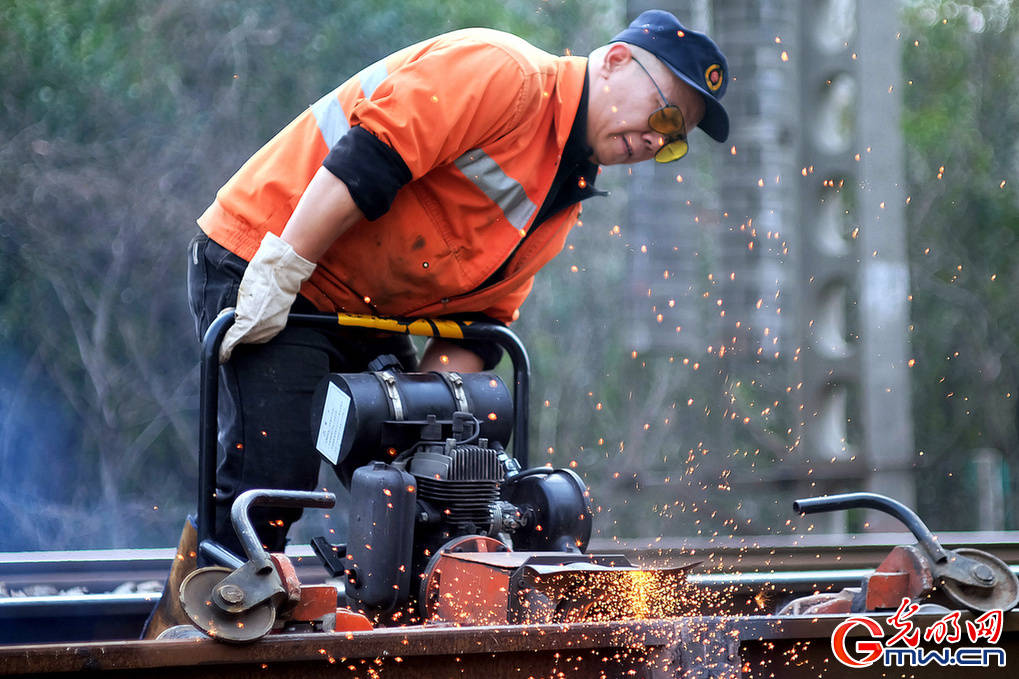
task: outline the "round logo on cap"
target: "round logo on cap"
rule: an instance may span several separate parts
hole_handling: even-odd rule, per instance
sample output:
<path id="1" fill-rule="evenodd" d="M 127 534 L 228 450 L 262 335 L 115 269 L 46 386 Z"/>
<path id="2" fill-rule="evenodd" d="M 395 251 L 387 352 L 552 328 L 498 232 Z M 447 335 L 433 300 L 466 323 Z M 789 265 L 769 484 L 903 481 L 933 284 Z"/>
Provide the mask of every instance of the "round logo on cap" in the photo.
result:
<path id="1" fill-rule="evenodd" d="M 705 79 L 708 89 L 716 93 L 721 87 L 723 83 L 723 78 L 722 67 L 718 64 L 712 64 L 705 72 Z"/>

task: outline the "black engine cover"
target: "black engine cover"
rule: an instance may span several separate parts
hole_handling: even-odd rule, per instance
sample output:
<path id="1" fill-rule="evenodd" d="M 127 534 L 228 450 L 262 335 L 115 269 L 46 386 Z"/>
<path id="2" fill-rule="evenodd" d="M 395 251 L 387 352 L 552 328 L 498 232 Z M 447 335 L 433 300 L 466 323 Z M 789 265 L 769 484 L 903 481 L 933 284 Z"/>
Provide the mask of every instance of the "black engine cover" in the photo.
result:
<path id="1" fill-rule="evenodd" d="M 450 420 L 454 412 L 465 410 L 473 414 L 480 424 L 479 436 L 504 447 L 508 445 L 513 427 L 513 404 L 511 394 L 501 378 L 491 373 L 419 373 L 378 372 L 374 373 L 333 373 L 324 378 L 315 391 L 312 408 L 312 431 L 316 438 L 316 448 L 334 467 L 342 482 L 349 487 L 353 470 L 375 460 L 391 462 L 396 454 L 415 444 L 421 437 L 421 427 L 409 425 L 424 422 L 430 414 L 439 420 Z"/>
<path id="2" fill-rule="evenodd" d="M 407 601 L 410 590 L 417 493 L 416 480 L 412 475 L 381 462 L 376 462 L 355 470 L 350 488 L 351 502 L 346 566 L 348 577 L 346 589 L 347 596 L 370 612 L 391 612 Z"/>
<path id="3" fill-rule="evenodd" d="M 567 469 L 551 469 L 540 467 L 524 471 L 508 482 L 504 498 L 520 509 L 528 518 L 527 524 L 517 531 L 513 538 L 515 549 L 542 551 L 584 552 L 589 542 L 592 529 L 592 519 L 586 484 L 576 473 Z"/>

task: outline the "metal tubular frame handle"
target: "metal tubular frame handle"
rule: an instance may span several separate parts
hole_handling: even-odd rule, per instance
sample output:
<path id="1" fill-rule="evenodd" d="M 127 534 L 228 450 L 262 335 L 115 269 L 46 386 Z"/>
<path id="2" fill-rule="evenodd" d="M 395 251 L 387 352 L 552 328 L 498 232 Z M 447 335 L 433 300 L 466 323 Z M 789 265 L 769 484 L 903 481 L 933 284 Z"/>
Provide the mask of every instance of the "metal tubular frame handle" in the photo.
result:
<path id="1" fill-rule="evenodd" d="M 511 358 L 514 374 L 514 411 L 513 452 L 523 469 L 528 467 L 528 432 L 530 362 L 525 347 L 515 333 L 503 326 L 486 323 L 463 323 L 441 320 L 417 319 L 407 321 L 349 314 L 292 314 L 288 317 L 288 325 L 325 328 L 358 327 L 401 334 L 434 337 L 489 340 L 502 347 Z M 200 386 L 198 540 L 200 546 L 209 539 L 215 519 L 215 502 L 218 423 L 218 387 L 219 351 L 224 335 L 234 320 L 234 309 L 225 309 L 211 323 L 202 340 Z M 206 554 L 216 551 L 201 549 Z"/>
<path id="2" fill-rule="evenodd" d="M 254 506 L 297 507 L 332 508 L 336 500 L 334 493 L 324 492 L 296 491 L 273 489 L 253 489 L 241 493 L 231 505 L 231 520 L 248 560 L 256 562 L 262 567 L 272 567 L 267 552 L 262 546 L 249 516 L 249 509 Z"/>
<path id="3" fill-rule="evenodd" d="M 856 508 L 867 508 L 881 511 L 900 520 L 910 531 L 935 562 L 942 563 L 948 560 L 948 555 L 931 532 L 918 515 L 905 505 L 891 498 L 879 494 L 864 492 L 858 492 L 820 497 L 798 499 L 793 502 L 793 510 L 799 513 L 808 514 Z"/>

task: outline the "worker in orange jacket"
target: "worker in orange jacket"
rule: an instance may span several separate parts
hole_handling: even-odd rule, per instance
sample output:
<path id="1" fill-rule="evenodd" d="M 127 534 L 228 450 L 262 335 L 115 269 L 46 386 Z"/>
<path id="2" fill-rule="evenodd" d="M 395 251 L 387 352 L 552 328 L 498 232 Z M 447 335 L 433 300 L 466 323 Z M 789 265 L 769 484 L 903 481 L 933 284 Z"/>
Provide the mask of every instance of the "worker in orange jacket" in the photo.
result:
<path id="1" fill-rule="evenodd" d="M 331 371 L 359 371 L 382 352 L 396 355 L 407 369 L 474 371 L 494 365 L 499 356 L 486 346 L 431 340 L 418 365 L 407 337 L 381 337 L 368 330 L 329 331 L 284 327 L 288 311 L 355 312 L 392 316 L 458 317 L 512 323 L 532 286 L 534 274 L 561 250 L 583 200 L 593 195 L 598 165 L 677 160 L 688 151 L 688 133 L 697 125 L 718 142 L 727 139 L 729 122 L 720 102 L 729 77 L 726 59 L 709 37 L 684 27 L 668 12 L 652 9 L 587 58 L 553 56 L 511 35 L 487 29 L 458 30 L 405 48 L 368 67 L 313 104 L 245 163 L 198 221 L 201 230 L 189 249 L 189 295 L 199 337 L 223 307 L 236 307 L 236 319 L 221 348 L 220 444 L 226 456 L 218 474 L 216 539 L 237 551 L 226 508 L 241 491 L 258 486 L 307 490 L 315 487 L 319 464 L 309 428 L 310 397 L 322 376 Z M 299 510 L 271 508 L 253 518 L 260 537 L 271 550 L 280 550 Z"/>

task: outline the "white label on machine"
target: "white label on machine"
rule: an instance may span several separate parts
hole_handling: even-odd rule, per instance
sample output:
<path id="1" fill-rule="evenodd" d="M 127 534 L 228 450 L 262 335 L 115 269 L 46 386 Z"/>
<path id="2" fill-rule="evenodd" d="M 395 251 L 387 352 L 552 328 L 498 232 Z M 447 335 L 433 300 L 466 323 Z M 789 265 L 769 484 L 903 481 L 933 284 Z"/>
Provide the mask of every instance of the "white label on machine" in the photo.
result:
<path id="1" fill-rule="evenodd" d="M 316 446 L 317 450 L 334 465 L 337 463 L 344 432 L 348 415 L 351 398 L 335 384 L 330 382 L 328 386 L 326 398 L 321 419 Z"/>

